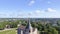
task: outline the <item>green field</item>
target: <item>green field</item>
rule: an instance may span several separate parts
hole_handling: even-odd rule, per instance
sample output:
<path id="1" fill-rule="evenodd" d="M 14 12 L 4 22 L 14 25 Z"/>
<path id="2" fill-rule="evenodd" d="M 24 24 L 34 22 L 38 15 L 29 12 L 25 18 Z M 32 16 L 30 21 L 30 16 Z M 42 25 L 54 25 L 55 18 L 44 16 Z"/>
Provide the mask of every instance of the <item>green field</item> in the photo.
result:
<path id="1" fill-rule="evenodd" d="M 12 30 L 1 31 L 0 34 L 17 34 L 17 33 L 16 29 L 10 29 Z"/>

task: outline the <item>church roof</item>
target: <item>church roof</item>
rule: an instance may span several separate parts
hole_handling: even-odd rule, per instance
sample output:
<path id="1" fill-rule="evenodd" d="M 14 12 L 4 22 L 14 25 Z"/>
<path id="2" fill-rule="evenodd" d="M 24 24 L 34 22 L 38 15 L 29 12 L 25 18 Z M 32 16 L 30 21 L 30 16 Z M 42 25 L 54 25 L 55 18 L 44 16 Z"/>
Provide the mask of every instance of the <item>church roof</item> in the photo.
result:
<path id="1" fill-rule="evenodd" d="M 25 26 L 21 25 L 20 26 L 19 28 L 23 30 L 25 29 Z"/>
<path id="2" fill-rule="evenodd" d="M 31 27 L 30 20 L 29 20 L 27 25 L 26 28 L 26 29 L 30 29 Z"/>
<path id="3" fill-rule="evenodd" d="M 28 20 L 27 26 L 20 25 L 19 29 L 20 28 L 22 30 L 29 30 L 27 31 L 31 30 L 32 27 L 30 23 L 30 20 Z"/>

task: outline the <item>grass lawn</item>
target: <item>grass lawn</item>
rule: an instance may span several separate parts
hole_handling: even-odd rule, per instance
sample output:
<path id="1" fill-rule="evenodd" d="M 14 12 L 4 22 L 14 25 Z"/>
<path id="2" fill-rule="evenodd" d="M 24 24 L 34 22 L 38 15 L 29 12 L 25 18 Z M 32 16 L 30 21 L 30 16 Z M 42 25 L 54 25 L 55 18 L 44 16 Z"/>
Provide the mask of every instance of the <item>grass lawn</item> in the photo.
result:
<path id="1" fill-rule="evenodd" d="M 0 34 L 16 34 L 17 33 L 16 29 L 10 29 L 12 30 L 1 31 Z"/>

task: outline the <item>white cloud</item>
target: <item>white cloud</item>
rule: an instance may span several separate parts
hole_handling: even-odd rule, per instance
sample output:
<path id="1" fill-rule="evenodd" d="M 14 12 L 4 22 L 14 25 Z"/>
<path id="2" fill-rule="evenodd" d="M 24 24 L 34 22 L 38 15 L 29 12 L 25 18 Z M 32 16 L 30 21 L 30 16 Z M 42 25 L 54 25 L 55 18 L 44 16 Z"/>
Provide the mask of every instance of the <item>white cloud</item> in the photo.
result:
<path id="1" fill-rule="evenodd" d="M 56 12 L 56 10 L 51 8 L 48 8 L 47 11 L 50 12 Z"/>
<path id="2" fill-rule="evenodd" d="M 34 12 L 39 13 L 40 13 L 40 10 L 37 10 Z"/>
<path id="3" fill-rule="evenodd" d="M 60 12 L 57 11 L 51 8 L 48 8 L 47 11 L 49 12 L 46 12 L 42 10 L 38 9 L 39 10 L 30 11 L 24 12 L 26 11 L 20 11 L 16 12 L 18 11 L 14 12 L 16 11 L 12 12 L 0 12 L 0 17 L 9 17 L 12 18 L 10 17 L 17 18 L 29 18 L 27 17 L 34 18 L 52 18 L 50 17 L 55 18 L 53 17 L 57 18 L 56 17 L 60 17 L 60 16 L 59 16 Z M 55 13 L 55 11 L 56 11 L 56 12 Z"/>
<path id="4" fill-rule="evenodd" d="M 34 4 L 35 2 L 35 0 L 31 0 L 28 5 L 30 6 Z"/>
<path id="5" fill-rule="evenodd" d="M 52 2 L 48 1 L 48 5 L 49 4 Z"/>
<path id="6" fill-rule="evenodd" d="M 17 13 L 17 14 L 15 13 L 15 15 L 17 15 L 17 18 L 57 18 L 60 17 L 59 15 L 60 13 L 59 12 L 55 12 L 56 10 L 53 9 L 52 8 L 49 8 L 47 9 L 48 12 L 46 12 L 42 10 L 34 10 L 34 11 L 24 12 L 24 11 L 20 12 L 19 14 Z M 21 13 L 21 14 L 20 14 Z M 16 17 L 16 16 L 15 17 Z"/>
<path id="7" fill-rule="evenodd" d="M 32 15 L 35 14 L 33 15 L 38 15 L 42 12 L 40 10 L 36 10 L 29 13 Z"/>
<path id="8" fill-rule="evenodd" d="M 41 15 L 41 11 L 39 10 L 33 10 L 35 11 L 26 12 L 24 13 L 23 11 L 21 15 L 24 15 L 20 17 L 26 18 L 30 18 L 29 17 L 31 18 L 35 18 L 39 17 L 40 13 Z M 19 13 L 19 15 L 20 15 L 20 14 Z M 18 15 L 18 17 L 19 17 L 19 16 Z"/>

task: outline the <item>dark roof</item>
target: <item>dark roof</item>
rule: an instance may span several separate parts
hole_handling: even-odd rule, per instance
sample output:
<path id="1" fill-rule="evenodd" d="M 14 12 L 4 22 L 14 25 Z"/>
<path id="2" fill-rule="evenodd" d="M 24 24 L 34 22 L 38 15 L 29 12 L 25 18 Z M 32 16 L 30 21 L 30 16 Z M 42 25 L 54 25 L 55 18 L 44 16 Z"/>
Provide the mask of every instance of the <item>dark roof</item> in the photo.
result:
<path id="1" fill-rule="evenodd" d="M 22 25 L 18 27 L 21 29 L 24 30 L 25 28 L 26 27 Z"/>
<path id="2" fill-rule="evenodd" d="M 29 20 L 27 25 L 26 28 L 26 29 L 30 29 L 31 25 Z"/>

